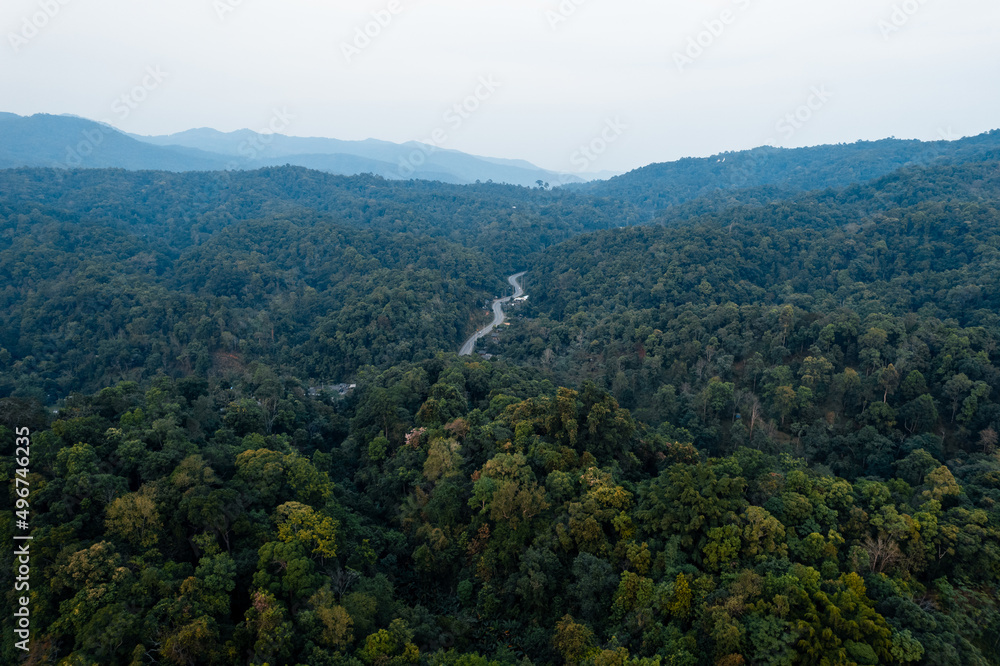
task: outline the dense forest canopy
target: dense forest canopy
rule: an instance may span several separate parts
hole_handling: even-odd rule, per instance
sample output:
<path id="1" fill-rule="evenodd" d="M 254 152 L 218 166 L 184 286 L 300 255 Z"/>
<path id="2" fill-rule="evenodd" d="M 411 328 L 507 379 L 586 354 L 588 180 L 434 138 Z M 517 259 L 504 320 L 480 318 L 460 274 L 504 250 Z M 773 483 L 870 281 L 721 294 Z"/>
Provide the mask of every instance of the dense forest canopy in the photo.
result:
<path id="1" fill-rule="evenodd" d="M 903 190 L 919 191 L 923 179 L 940 171 L 918 171 L 874 185 L 866 198 L 855 188 L 754 209 L 738 208 L 691 220 L 683 226 L 653 226 L 581 236 L 547 252 L 534 265 L 534 292 L 529 311 L 503 347 L 509 357 L 541 363 L 562 382 L 599 379 L 621 403 L 670 434 L 683 431 L 701 447 L 718 452 L 756 440 L 789 441 L 841 475 L 884 474 L 907 437 L 930 433 L 963 450 L 977 450 L 980 434 L 995 429 L 1000 418 L 1000 373 L 997 369 L 1000 334 L 1000 194 L 997 163 L 983 163 L 945 174 L 972 183 L 968 199 L 957 186 L 952 199 L 920 200 L 920 195 L 895 196 Z M 883 450 L 876 455 L 862 439 L 876 437 Z M 771 434 L 752 426 L 758 420 L 777 425 Z"/>
<path id="2" fill-rule="evenodd" d="M 288 216 L 234 223 L 202 242 L 173 256 L 160 248 L 161 240 L 77 218 L 23 207 L 0 210 L 8 230 L 0 254 L 0 272 L 5 284 L 0 344 L 5 350 L 2 390 L 51 402 L 72 392 L 128 379 L 143 380 L 164 373 L 206 373 L 211 369 L 265 359 L 276 367 L 294 367 L 300 376 L 321 380 L 341 380 L 364 365 L 386 365 L 457 346 L 473 325 L 472 309 L 502 286 L 492 259 L 447 241 L 409 234 L 351 229 L 317 216 Z"/>
<path id="3" fill-rule="evenodd" d="M 465 186 L 423 181 L 389 181 L 377 176 L 337 176 L 298 167 L 277 167 L 250 171 L 174 173 L 149 171 L 28 169 L 0 170 L 0 190 L 6 199 L 74 213 L 86 219 L 157 238 L 165 252 L 177 252 L 198 243 L 235 222 L 293 214 L 330 217 L 343 225 L 361 229 L 410 233 L 444 239 L 489 252 L 503 269 L 517 269 L 527 254 L 587 231 L 623 226 L 639 221 L 636 210 L 609 199 L 573 195 L 564 191 L 486 183 Z"/>
<path id="4" fill-rule="evenodd" d="M 781 167 L 802 178 L 683 192 L 701 178 L 700 164 L 673 188 L 653 179 L 624 194 L 335 177 L 292 167 L 229 173 L 0 170 L 0 447 L 0 470 L 11 488 L 0 517 L 7 544 L 21 519 L 13 480 L 20 474 L 30 487 L 32 644 L 26 655 L 14 645 L 14 554 L 3 551 L 3 662 L 37 664 L 464 665 L 520 664 L 671 665 L 911 664 L 977 666 L 1000 663 L 1000 452 L 1000 163 L 982 156 L 991 134 L 942 163 L 872 173 L 872 166 L 901 160 L 898 143 L 871 144 L 844 181 L 812 192 L 822 152 Z M 528 301 L 508 310 L 510 325 L 481 343 L 486 356 L 458 357 L 454 350 L 487 318 L 483 306 L 506 289 L 505 275 L 527 269 Z M 19 474 L 14 454 L 17 428 L 31 429 L 31 468 Z M 328 384 L 357 384 L 343 395 Z"/>
<path id="5" fill-rule="evenodd" d="M 0 273 L 5 283 L 0 346 L 10 355 L 0 382 L 0 394 L 15 392 L 51 402 L 79 389 L 97 389 L 115 381 L 148 379 L 160 372 L 202 372 L 221 363 L 263 360 L 315 380 L 339 380 L 367 364 L 382 366 L 457 347 L 481 320 L 476 308 L 505 289 L 505 275 L 524 266 L 529 253 L 588 230 L 624 226 L 634 221 L 628 210 L 609 202 L 559 192 L 491 184 L 464 187 L 422 182 L 397 183 L 370 176 L 344 177 L 290 167 L 248 172 L 183 173 L 29 169 L 0 171 L 0 225 Z"/>

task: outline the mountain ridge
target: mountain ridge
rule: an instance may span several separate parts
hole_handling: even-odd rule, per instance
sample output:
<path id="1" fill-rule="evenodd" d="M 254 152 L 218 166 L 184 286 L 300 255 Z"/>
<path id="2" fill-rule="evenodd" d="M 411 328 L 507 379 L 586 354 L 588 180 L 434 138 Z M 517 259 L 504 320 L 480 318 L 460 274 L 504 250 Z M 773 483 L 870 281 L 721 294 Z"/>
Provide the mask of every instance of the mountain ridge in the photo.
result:
<path id="1" fill-rule="evenodd" d="M 984 133 L 952 141 L 926 142 L 914 139 L 886 139 L 788 149 L 765 146 L 743 151 L 730 151 L 711 156 L 651 164 L 603 181 L 568 185 L 567 188 L 593 195 L 616 198 L 656 213 L 703 197 L 722 196 L 740 191 L 750 194 L 755 188 L 774 187 L 794 193 L 841 187 L 882 177 L 904 167 L 989 159 L 1000 155 L 1000 129 Z"/>
<path id="2" fill-rule="evenodd" d="M 471 184 L 479 180 L 533 187 L 539 180 L 545 182 L 579 178 L 542 169 L 525 161 L 482 157 L 414 142 L 399 144 L 373 139 L 352 142 L 335 139 L 294 137 L 278 134 L 264 134 L 245 129 L 227 133 L 208 128 L 198 128 L 175 134 L 150 137 L 125 133 L 107 124 L 69 115 L 36 114 L 31 117 L 4 113 L 0 118 L 0 167 L 123 168 L 131 170 L 198 171 L 255 169 L 290 164 L 342 175 L 375 174 L 391 180 L 436 180 L 452 184 Z"/>

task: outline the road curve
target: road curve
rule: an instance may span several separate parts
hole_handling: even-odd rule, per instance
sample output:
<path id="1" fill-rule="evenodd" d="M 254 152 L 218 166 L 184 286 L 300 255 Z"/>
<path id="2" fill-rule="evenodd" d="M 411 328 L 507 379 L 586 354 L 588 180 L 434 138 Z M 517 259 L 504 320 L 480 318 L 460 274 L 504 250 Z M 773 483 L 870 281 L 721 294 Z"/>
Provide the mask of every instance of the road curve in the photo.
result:
<path id="1" fill-rule="evenodd" d="M 461 347 L 459 352 L 460 356 L 466 356 L 471 355 L 474 351 L 477 340 L 491 333 L 493 329 L 503 323 L 505 319 L 503 309 L 503 305 L 515 298 L 521 297 L 524 293 L 523 289 L 519 281 L 526 271 L 509 276 L 507 279 L 515 290 L 513 295 L 493 300 L 492 306 L 494 317 L 492 322 L 479 330 L 466 341 Z"/>

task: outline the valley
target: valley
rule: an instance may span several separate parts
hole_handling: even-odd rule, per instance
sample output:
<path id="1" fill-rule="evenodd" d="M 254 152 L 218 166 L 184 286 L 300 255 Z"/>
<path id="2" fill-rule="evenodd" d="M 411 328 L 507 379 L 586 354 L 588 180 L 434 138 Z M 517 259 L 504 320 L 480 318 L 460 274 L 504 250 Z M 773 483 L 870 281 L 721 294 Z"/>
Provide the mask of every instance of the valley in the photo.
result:
<path id="1" fill-rule="evenodd" d="M 31 493 L 33 663 L 114 664 L 562 664 L 997 664 L 1000 558 L 1000 166 L 996 132 L 945 145 L 890 141 L 783 151 L 766 149 L 646 167 L 604 182 L 553 188 L 487 183 L 462 184 L 327 173 L 289 164 L 240 172 L 21 167 L 0 170 L 0 441 L 11 454 L 20 428 L 31 432 Z M 477 329 L 469 313 L 491 301 L 493 320 Z M 18 658 L 9 632 L 0 647 L 6 664 Z M 2 515 L 11 537 L 16 504 L 7 498 Z"/>
<path id="2" fill-rule="evenodd" d="M 474 351 L 476 341 L 488 335 L 496 328 L 504 323 L 505 316 L 503 308 L 503 305 L 515 299 L 522 297 L 524 293 L 519 280 L 526 274 L 522 272 L 510 276 L 506 279 L 514 289 L 514 295 L 495 299 L 492 304 L 493 320 L 487 325 L 480 329 L 463 344 L 459 352 L 459 356 L 470 356 Z"/>

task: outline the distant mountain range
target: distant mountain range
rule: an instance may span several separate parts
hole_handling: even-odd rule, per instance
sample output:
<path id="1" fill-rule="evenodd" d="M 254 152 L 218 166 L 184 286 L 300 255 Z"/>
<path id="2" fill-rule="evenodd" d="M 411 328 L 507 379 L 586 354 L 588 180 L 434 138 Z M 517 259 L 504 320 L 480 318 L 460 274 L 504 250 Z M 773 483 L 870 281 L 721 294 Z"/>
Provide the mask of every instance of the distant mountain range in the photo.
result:
<path id="1" fill-rule="evenodd" d="M 815 189 L 837 188 L 878 178 L 904 167 L 975 161 L 1000 158 L 1000 130 L 953 141 L 883 140 L 792 149 L 766 147 L 649 165 L 619 176 L 609 173 L 585 175 L 610 179 L 585 182 L 576 175 L 551 172 L 525 161 L 482 157 L 414 142 L 399 144 L 380 140 L 349 141 L 258 133 L 247 129 L 227 133 L 203 127 L 161 137 L 126 134 L 110 126 L 74 116 L 35 115 L 28 117 L 0 112 L 0 168 L 24 167 L 103 168 L 173 171 L 251 170 L 288 164 L 340 175 L 373 174 L 391 180 L 415 179 L 460 184 L 491 181 L 532 187 L 539 181 L 584 193 L 630 203 L 654 215 L 667 209 L 687 214 L 727 205 L 765 201 Z M 699 202 L 694 210 L 687 203 Z"/>
<path id="2" fill-rule="evenodd" d="M 25 167 L 104 168 L 114 167 L 132 170 L 197 171 L 230 169 L 245 170 L 289 164 L 342 175 L 370 173 L 392 180 L 422 179 L 457 184 L 491 181 L 532 187 L 539 181 L 550 183 L 583 182 L 583 178 L 542 169 L 526 161 L 481 157 L 415 142 L 399 144 L 371 139 L 363 141 L 344 141 L 326 138 L 303 138 L 241 130 L 227 133 L 205 128 L 163 136 L 143 136 L 124 133 L 108 125 L 73 116 L 39 114 L 28 117 L 0 112 L 0 168 Z"/>

